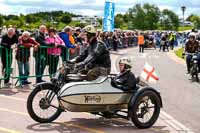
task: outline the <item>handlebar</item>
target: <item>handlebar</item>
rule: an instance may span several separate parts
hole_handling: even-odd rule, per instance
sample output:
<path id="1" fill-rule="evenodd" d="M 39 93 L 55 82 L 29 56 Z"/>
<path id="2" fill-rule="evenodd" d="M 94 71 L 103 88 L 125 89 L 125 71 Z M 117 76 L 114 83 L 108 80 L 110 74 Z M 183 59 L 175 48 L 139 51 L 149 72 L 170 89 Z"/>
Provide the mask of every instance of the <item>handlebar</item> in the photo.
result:
<path id="1" fill-rule="evenodd" d="M 185 55 L 191 55 L 191 56 L 199 54 L 200 52 L 191 53 L 185 52 L 186 53 L 182 53 L 183 58 Z"/>

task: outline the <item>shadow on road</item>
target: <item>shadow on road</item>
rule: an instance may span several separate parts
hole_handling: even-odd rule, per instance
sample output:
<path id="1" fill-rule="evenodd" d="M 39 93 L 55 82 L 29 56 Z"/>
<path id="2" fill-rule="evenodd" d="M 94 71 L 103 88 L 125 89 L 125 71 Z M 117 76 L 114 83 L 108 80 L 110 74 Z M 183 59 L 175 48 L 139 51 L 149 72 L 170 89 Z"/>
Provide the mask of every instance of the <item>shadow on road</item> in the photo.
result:
<path id="1" fill-rule="evenodd" d="M 4 87 L 0 89 L 0 94 L 2 94 L 8 96 L 14 95 L 18 93 L 29 93 L 31 89 L 31 87 L 29 86 L 24 86 L 26 87 L 21 88 L 23 87 L 18 87 L 12 88 Z"/>
<path id="2" fill-rule="evenodd" d="M 30 130 L 40 132 L 56 131 L 60 133 L 67 132 L 74 133 L 91 132 L 95 130 L 97 132 L 107 132 L 111 133 L 120 132 L 130 132 L 130 129 L 132 133 L 169 133 L 169 131 L 161 130 L 165 128 L 164 126 L 155 126 L 149 129 L 139 129 L 137 128 L 130 122 L 119 119 L 107 119 L 101 118 L 97 119 L 91 118 L 85 119 L 87 118 L 74 118 L 69 122 L 57 122 L 41 124 L 34 124 L 27 126 L 27 129 Z"/>

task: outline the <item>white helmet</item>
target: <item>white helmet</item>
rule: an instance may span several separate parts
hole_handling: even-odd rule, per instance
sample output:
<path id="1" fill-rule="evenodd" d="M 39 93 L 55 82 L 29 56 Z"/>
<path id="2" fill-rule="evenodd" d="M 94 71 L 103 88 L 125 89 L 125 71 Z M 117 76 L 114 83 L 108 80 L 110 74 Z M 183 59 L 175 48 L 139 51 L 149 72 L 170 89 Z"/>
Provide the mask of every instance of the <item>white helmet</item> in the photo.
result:
<path id="1" fill-rule="evenodd" d="M 192 37 L 196 38 L 196 34 L 193 32 L 192 32 L 189 34 L 189 38 Z"/>
<path id="2" fill-rule="evenodd" d="M 124 64 L 128 67 L 126 68 L 131 68 L 132 66 L 132 64 L 130 58 L 126 57 L 122 57 L 119 61 L 119 64 Z"/>

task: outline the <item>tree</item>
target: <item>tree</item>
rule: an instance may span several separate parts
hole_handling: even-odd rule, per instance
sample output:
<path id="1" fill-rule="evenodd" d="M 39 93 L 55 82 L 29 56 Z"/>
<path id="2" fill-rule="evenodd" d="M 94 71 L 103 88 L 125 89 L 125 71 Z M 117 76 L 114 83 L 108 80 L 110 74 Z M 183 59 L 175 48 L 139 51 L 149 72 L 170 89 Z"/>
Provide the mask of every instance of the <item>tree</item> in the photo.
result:
<path id="1" fill-rule="evenodd" d="M 26 16 L 25 19 L 26 23 L 34 23 L 38 21 L 39 19 L 35 16 L 31 14 L 30 14 Z"/>
<path id="2" fill-rule="evenodd" d="M 124 25 L 123 15 L 121 14 L 117 14 L 115 17 L 115 28 L 122 28 L 123 23 Z"/>
<path id="3" fill-rule="evenodd" d="M 86 25 L 86 23 L 79 23 L 81 22 L 77 23 L 76 22 L 75 27 L 79 27 L 84 28 Z"/>
<path id="4" fill-rule="evenodd" d="M 199 29 L 200 27 L 200 17 L 197 15 L 191 14 L 193 15 L 191 15 L 186 19 L 189 21 L 193 22 L 194 26 L 194 28 L 195 28 Z"/>
<path id="5" fill-rule="evenodd" d="M 159 8 L 154 5 L 146 4 L 143 5 L 143 8 L 140 4 L 136 4 L 134 7 L 129 9 L 127 13 L 129 15 L 126 15 L 125 19 L 128 19 L 128 21 L 131 21 L 132 26 L 128 26 L 130 27 L 143 30 L 152 30 L 157 29 L 160 15 L 160 11 Z"/>
<path id="6" fill-rule="evenodd" d="M 129 19 L 129 18 L 128 14 L 124 14 L 123 17 L 124 22 L 127 23 L 128 23 Z"/>
<path id="7" fill-rule="evenodd" d="M 0 26 L 4 25 L 3 24 L 3 17 L 4 16 L 0 15 Z"/>
<path id="8" fill-rule="evenodd" d="M 63 15 L 61 18 L 61 22 L 68 24 L 69 23 L 72 21 L 71 15 L 67 14 Z"/>
<path id="9" fill-rule="evenodd" d="M 145 22 L 144 20 L 145 24 L 145 27 L 150 30 L 153 30 L 158 28 L 158 24 L 160 17 L 160 12 L 159 8 L 153 5 L 145 4 L 144 3 L 143 9 L 145 13 Z"/>
<path id="10" fill-rule="evenodd" d="M 179 21 L 178 17 L 173 11 L 166 9 L 165 8 L 162 12 L 161 18 L 160 22 L 161 20 L 161 25 L 164 29 L 165 30 L 177 30 L 179 26 Z"/>

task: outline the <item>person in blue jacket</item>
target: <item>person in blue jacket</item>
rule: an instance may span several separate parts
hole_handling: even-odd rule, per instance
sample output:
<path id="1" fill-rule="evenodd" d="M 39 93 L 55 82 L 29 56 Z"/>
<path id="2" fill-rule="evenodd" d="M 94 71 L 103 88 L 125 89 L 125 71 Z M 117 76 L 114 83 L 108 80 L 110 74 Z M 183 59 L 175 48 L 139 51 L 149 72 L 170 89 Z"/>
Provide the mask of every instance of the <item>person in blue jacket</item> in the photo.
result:
<path id="1" fill-rule="evenodd" d="M 69 56 L 69 48 L 76 48 L 76 46 L 72 44 L 71 43 L 69 37 L 70 36 L 72 35 L 72 28 L 68 26 L 64 28 L 64 32 L 62 32 L 59 34 L 60 38 L 64 41 L 66 47 L 63 47 L 62 49 L 62 53 L 61 54 L 62 60 L 63 62 L 68 60 Z"/>

